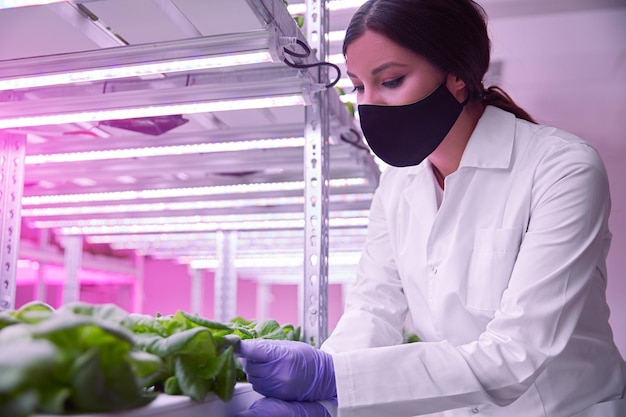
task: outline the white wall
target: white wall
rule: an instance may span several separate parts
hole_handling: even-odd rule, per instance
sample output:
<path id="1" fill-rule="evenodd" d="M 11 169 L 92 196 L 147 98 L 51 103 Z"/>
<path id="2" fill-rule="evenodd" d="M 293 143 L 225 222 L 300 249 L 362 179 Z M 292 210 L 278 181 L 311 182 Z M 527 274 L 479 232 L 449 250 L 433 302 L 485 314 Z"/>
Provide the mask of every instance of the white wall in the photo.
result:
<path id="1" fill-rule="evenodd" d="M 617 345 L 626 358 L 626 243 L 626 8 L 591 11 L 492 19 L 489 24 L 493 43 L 493 58 L 504 61 L 502 80 L 501 84 L 514 99 L 541 122 L 559 127 L 581 136 L 597 148 L 604 159 L 611 181 L 613 205 L 610 222 L 614 238 L 608 260 L 609 277 L 608 288 L 608 302 L 611 309 L 611 321 Z"/>

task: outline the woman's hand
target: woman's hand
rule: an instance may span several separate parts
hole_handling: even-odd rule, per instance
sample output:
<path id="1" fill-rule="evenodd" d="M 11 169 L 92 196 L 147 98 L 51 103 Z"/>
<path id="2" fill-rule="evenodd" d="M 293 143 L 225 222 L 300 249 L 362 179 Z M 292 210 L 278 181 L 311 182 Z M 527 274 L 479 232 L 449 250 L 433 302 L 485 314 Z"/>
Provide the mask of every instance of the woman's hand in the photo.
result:
<path id="1" fill-rule="evenodd" d="M 331 355 L 304 342 L 277 340 L 250 339 L 242 340 L 238 354 L 242 359 L 242 367 L 255 391 L 267 397 L 271 397 L 287 401 L 315 401 L 334 400 L 336 396 L 336 387 L 333 362 Z"/>
<path id="2" fill-rule="evenodd" d="M 330 417 L 324 406 L 316 402 L 289 402 L 271 398 L 261 398 L 253 403 L 249 409 L 238 414 L 237 417 Z"/>

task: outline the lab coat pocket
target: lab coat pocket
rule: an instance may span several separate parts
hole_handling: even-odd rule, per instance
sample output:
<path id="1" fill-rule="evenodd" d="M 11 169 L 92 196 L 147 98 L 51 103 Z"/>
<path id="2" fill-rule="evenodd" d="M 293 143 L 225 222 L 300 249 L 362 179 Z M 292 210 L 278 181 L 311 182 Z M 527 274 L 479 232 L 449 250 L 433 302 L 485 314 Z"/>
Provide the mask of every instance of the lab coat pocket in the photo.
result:
<path id="1" fill-rule="evenodd" d="M 520 247 L 522 235 L 522 227 L 517 228 L 497 229 L 477 229 L 474 240 L 473 252 L 470 260 L 467 281 L 466 304 L 467 309 L 494 311 L 499 308 L 502 294 L 508 284 Z"/>

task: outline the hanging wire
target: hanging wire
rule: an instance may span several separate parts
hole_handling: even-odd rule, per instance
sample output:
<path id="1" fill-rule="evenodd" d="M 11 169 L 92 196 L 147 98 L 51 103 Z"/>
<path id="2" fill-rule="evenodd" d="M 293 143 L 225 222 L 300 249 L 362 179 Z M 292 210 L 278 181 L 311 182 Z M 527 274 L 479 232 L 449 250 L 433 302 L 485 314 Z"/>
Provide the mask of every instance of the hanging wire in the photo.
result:
<path id="1" fill-rule="evenodd" d="M 339 67 L 335 64 L 328 62 L 320 62 L 309 64 L 300 64 L 291 62 L 286 58 L 284 58 L 283 62 L 290 67 L 300 69 L 324 66 L 329 66 L 336 70 L 337 74 L 336 78 L 332 82 L 325 84 L 325 88 L 329 88 L 333 87 L 337 84 L 341 77 L 341 71 Z M 302 53 L 297 52 L 287 49 L 288 48 L 283 48 L 285 54 L 289 55 L 293 57 L 302 58 L 306 58 L 311 55 L 311 51 L 308 45 L 304 42 L 296 38 L 295 42 L 305 51 Z"/>
<path id="2" fill-rule="evenodd" d="M 349 138 L 344 134 L 342 134 L 339 136 L 341 140 L 359 149 L 369 151 L 369 148 L 362 143 L 361 138 L 361 137 L 358 131 L 353 128 L 350 128 L 350 132 L 354 135 L 356 139 L 352 140 Z"/>

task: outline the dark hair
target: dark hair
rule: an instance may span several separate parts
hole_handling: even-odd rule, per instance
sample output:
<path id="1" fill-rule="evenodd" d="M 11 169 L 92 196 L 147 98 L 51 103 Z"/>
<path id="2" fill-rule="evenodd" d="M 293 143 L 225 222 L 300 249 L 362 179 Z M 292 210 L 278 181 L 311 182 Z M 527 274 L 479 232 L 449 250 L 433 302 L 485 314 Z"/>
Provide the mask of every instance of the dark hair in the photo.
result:
<path id="1" fill-rule="evenodd" d="M 500 87 L 494 86 L 485 89 L 482 81 L 489 67 L 491 43 L 487 31 L 486 14 L 481 6 L 471 0 L 367 0 L 353 16 L 347 29 L 343 45 L 343 52 L 345 56 L 348 45 L 369 30 L 383 35 L 398 44 L 424 57 L 445 73 L 451 73 L 463 80 L 472 99 L 480 99 L 484 105 L 493 105 L 515 114 L 519 118 L 536 123 L 530 115 L 516 104 Z"/>

